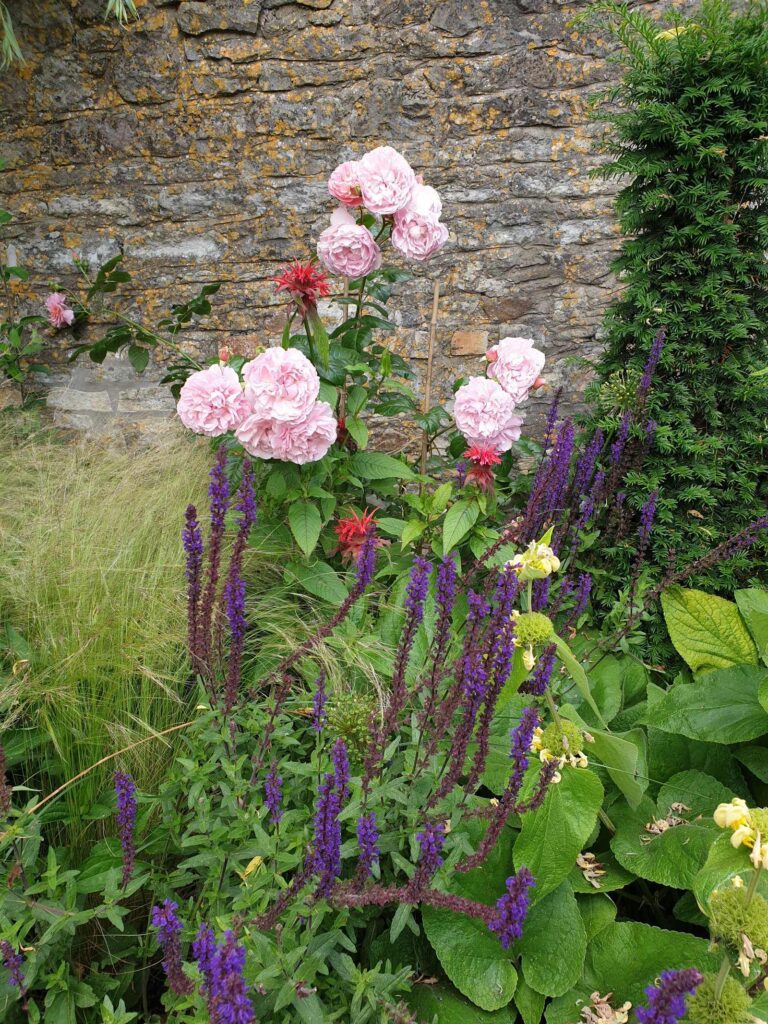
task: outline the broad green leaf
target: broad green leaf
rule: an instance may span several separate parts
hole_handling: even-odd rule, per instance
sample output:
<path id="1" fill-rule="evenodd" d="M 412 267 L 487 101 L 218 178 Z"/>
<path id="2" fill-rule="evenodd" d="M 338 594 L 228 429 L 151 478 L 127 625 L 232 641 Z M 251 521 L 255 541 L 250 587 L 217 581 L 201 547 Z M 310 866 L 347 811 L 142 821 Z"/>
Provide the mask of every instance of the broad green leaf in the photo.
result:
<path id="1" fill-rule="evenodd" d="M 765 664 L 768 665 L 768 591 L 755 588 L 736 590 L 734 596 L 739 610 L 756 645 L 760 655 Z"/>
<path id="2" fill-rule="evenodd" d="M 430 497 L 430 511 L 434 514 L 440 514 L 445 510 L 452 495 L 453 485 L 450 481 L 439 486 Z"/>
<path id="3" fill-rule="evenodd" d="M 662 595 L 662 606 L 670 638 L 676 650 L 694 672 L 706 672 L 738 665 L 757 665 L 757 650 L 735 603 L 699 590 L 672 587 Z"/>
<path id="4" fill-rule="evenodd" d="M 298 562 L 290 562 L 286 567 L 287 573 L 296 579 L 307 592 L 322 599 L 337 607 L 348 597 L 348 590 L 336 572 L 326 562 L 318 561 L 310 565 L 306 565 Z"/>
<path id="5" fill-rule="evenodd" d="M 328 334 L 316 307 L 311 307 L 307 319 L 306 328 L 308 332 L 311 330 L 313 341 L 322 367 L 327 370 L 329 366 L 330 346 L 330 340 Z"/>
<path id="6" fill-rule="evenodd" d="M 583 667 L 565 642 L 561 637 L 555 636 L 554 641 L 558 656 L 576 685 L 582 698 L 588 705 L 594 713 L 599 724 L 607 731 L 608 727 L 592 695 L 589 681 Z"/>
<path id="7" fill-rule="evenodd" d="M 734 755 L 738 761 L 742 764 L 763 783 L 768 783 L 768 748 L 756 745 L 750 745 L 745 747 L 741 747 L 734 751 Z"/>
<path id="8" fill-rule="evenodd" d="M 306 501 L 298 501 L 289 505 L 288 514 L 289 525 L 292 533 L 301 550 L 308 556 L 312 553 L 318 541 L 322 524 L 319 510 L 313 503 Z"/>
<path id="9" fill-rule="evenodd" d="M 497 936 L 481 921 L 441 908 L 423 907 L 422 918 L 426 934 L 446 974 L 460 992 L 483 1010 L 497 1010 L 507 1005 L 513 997 L 517 983 L 517 972 L 511 961 L 511 954 L 502 949 Z"/>
<path id="10" fill-rule="evenodd" d="M 768 1022 L 768 992 L 762 992 L 754 999 L 750 1007 L 750 1013 L 761 1021 Z"/>
<path id="11" fill-rule="evenodd" d="M 404 549 L 423 534 L 426 528 L 426 522 L 418 519 L 411 519 L 406 522 L 400 535 L 401 548 Z"/>
<path id="12" fill-rule="evenodd" d="M 128 349 L 128 358 L 134 370 L 139 373 L 143 372 L 148 364 L 149 358 L 149 350 L 140 346 L 131 344 Z"/>
<path id="13" fill-rule="evenodd" d="M 518 942 L 522 957 L 522 972 L 526 981 L 535 991 L 548 996 L 562 995 L 569 991 L 582 975 L 587 942 L 586 932 L 576 899 L 568 882 L 564 881 L 554 891 L 531 907 L 525 922 L 522 939 Z M 567 936 L 567 942 L 563 942 L 563 936 Z"/>
<path id="14" fill-rule="evenodd" d="M 529 986 L 523 977 L 518 979 L 518 985 L 514 997 L 514 1001 L 523 1023 L 524 1024 L 541 1024 L 546 997 L 535 991 Z"/>
<path id="15" fill-rule="evenodd" d="M 377 516 L 377 523 L 379 530 L 391 536 L 400 537 L 402 534 L 406 525 L 405 521 L 401 519 L 384 517 L 379 519 Z"/>
<path id="16" fill-rule="evenodd" d="M 441 1024 L 514 1024 L 516 1015 L 513 1009 L 505 1008 L 490 1013 L 480 1010 L 449 985 L 441 983 L 436 985 L 416 984 L 406 997 L 406 1001 L 413 1012 L 417 1014 L 419 1021 L 430 1022 L 435 1019 Z"/>
<path id="17" fill-rule="evenodd" d="M 646 723 L 669 733 L 681 734 L 691 739 L 724 744 L 740 743 L 758 738 L 768 732 L 768 712 L 759 699 L 763 687 L 768 687 L 768 668 L 741 665 L 709 672 L 690 683 L 680 682 L 673 685 L 670 690 L 649 708 L 646 715 Z"/>
<path id="18" fill-rule="evenodd" d="M 647 787 L 647 768 L 645 754 L 645 737 L 642 730 L 637 729 L 623 734 L 603 732 L 599 730 L 593 730 L 594 743 L 588 745 L 588 754 L 593 756 L 596 764 L 603 764 L 611 778 L 626 798 L 630 806 L 637 807 Z"/>
<path id="19" fill-rule="evenodd" d="M 356 417 L 348 417 L 345 422 L 346 429 L 358 446 L 362 449 L 366 448 L 368 443 L 368 429 L 365 423 Z"/>
<path id="20" fill-rule="evenodd" d="M 584 925 L 588 943 L 601 931 L 613 923 L 617 913 L 617 907 L 611 898 L 606 894 L 597 894 L 591 896 L 579 895 L 577 901 Z"/>
<path id="21" fill-rule="evenodd" d="M 726 888 L 732 884 L 732 879 L 739 875 L 747 887 L 753 880 L 754 870 L 749 859 L 749 849 L 743 846 L 734 849 L 731 843 L 732 832 L 719 830 L 717 835 L 709 850 L 705 863 L 694 879 L 692 890 L 698 904 L 702 908 L 706 908 L 712 891 L 717 888 Z M 758 882 L 758 891 L 768 899 L 768 872 L 761 870 Z"/>
<path id="22" fill-rule="evenodd" d="M 372 451 L 354 453 L 349 461 L 349 469 L 352 474 L 366 480 L 385 479 L 396 479 L 409 480 L 414 479 L 415 474 L 403 461 L 385 453 Z"/>
<path id="23" fill-rule="evenodd" d="M 459 499 L 448 510 L 445 517 L 443 527 L 443 551 L 446 555 L 456 546 L 471 529 L 479 518 L 480 510 L 476 501 L 468 499 Z"/>
<path id="24" fill-rule="evenodd" d="M 589 770 L 564 766 L 561 781 L 550 786 L 541 808 L 523 815 L 521 831 L 514 848 L 514 862 L 517 869 L 525 865 L 532 873 L 536 881 L 533 897 L 537 902 L 558 887 L 568 875 L 594 828 L 604 795 L 603 787 L 596 775 Z"/>
<path id="25" fill-rule="evenodd" d="M 611 1005 L 618 1008 L 628 999 L 635 1006 L 644 1004 L 644 989 L 653 983 L 662 971 L 695 967 L 703 971 L 717 971 L 721 955 L 709 952 L 707 940 L 680 932 L 674 932 L 635 922 L 622 922 L 613 924 L 601 930 L 590 944 L 582 978 L 570 992 L 552 1002 L 546 1012 L 546 1024 L 574 1024 L 581 1019 L 581 1008 L 589 1004 L 592 992 L 613 993 Z"/>
<path id="26" fill-rule="evenodd" d="M 715 779 L 696 770 L 678 773 L 662 787 L 656 804 L 645 797 L 637 811 L 617 804 L 611 809 L 611 816 L 616 832 L 611 841 L 611 848 L 618 862 L 627 870 L 656 883 L 680 889 L 690 888 L 696 875 L 706 860 L 709 849 L 718 832 L 712 817 L 714 808 L 731 797 L 730 791 Z M 669 817 L 685 821 L 658 833 L 649 829 L 653 822 L 663 821 Z"/>
<path id="27" fill-rule="evenodd" d="M 724 745 L 692 740 L 679 734 L 667 733 L 649 726 L 647 730 L 648 744 L 648 776 L 654 780 L 665 781 L 682 770 L 695 769 L 719 779 L 723 784 L 736 791 L 744 785 L 744 779 L 729 749 Z"/>

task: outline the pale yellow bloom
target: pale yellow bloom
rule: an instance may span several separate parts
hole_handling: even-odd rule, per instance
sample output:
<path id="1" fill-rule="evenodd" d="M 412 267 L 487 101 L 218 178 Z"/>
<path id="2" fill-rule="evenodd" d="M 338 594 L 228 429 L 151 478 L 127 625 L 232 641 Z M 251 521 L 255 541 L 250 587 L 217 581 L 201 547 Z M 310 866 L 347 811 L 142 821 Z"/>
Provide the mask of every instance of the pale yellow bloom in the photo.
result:
<path id="1" fill-rule="evenodd" d="M 561 562 L 547 542 L 552 531 L 540 541 L 532 541 L 523 553 L 517 555 L 507 563 L 517 574 L 522 581 L 542 579 L 559 570 Z"/>
<path id="2" fill-rule="evenodd" d="M 718 806 L 714 814 L 714 820 L 717 825 L 722 828 L 737 828 L 750 822 L 749 808 L 744 800 L 740 798 L 735 798 L 729 803 L 723 803 Z"/>
<path id="3" fill-rule="evenodd" d="M 742 845 L 752 847 L 754 843 L 754 830 L 748 825 L 741 825 L 733 831 L 730 842 L 735 849 Z"/>
<path id="4" fill-rule="evenodd" d="M 737 875 L 731 879 L 733 888 L 739 889 L 744 887 L 744 881 L 741 876 Z M 713 893 L 714 896 L 714 890 Z"/>
<path id="5" fill-rule="evenodd" d="M 529 645 L 523 653 L 522 658 L 524 666 L 527 671 L 531 671 L 535 665 L 536 659 L 534 654 L 532 645 Z"/>

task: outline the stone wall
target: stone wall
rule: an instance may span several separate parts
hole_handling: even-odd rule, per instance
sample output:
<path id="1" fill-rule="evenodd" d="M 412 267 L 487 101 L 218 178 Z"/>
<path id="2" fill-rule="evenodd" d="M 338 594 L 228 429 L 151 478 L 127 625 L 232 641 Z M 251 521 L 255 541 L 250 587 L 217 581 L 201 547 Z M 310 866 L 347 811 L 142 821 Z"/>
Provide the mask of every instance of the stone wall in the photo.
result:
<path id="1" fill-rule="evenodd" d="M 134 278 L 127 292 L 137 318 L 150 322 L 212 280 L 223 281 L 212 316 L 182 339 L 186 346 L 209 353 L 224 339 L 243 354 L 278 337 L 283 313 L 269 281 L 284 260 L 309 253 L 332 208 L 324 183 L 334 165 L 386 141 L 396 146 L 443 196 L 451 241 L 396 297 L 398 343 L 423 371 L 433 278 L 440 277 L 443 292 L 434 388 L 446 396 L 456 375 L 478 371 L 486 346 L 506 334 L 530 334 L 547 350 L 549 383 L 563 385 L 570 405 L 577 403 L 597 349 L 596 330 L 615 284 L 606 268 L 618 238 L 611 214 L 611 187 L 587 177 L 596 162 L 596 126 L 587 120 L 589 92 L 610 78 L 600 41 L 585 39 L 567 24 L 579 7 L 545 0 L 143 0 L 139 21 L 124 29 L 103 21 L 104 0 L 7 0 L 29 62 L 0 79 L 5 169 L 0 176 L 3 203 L 15 216 L 5 233 L 33 274 L 30 295 L 41 301 L 51 283 L 73 286 L 72 251 L 98 261 L 121 249 Z M 59 423 L 98 430 L 148 430 L 165 420 L 172 406 L 154 365 L 139 379 L 126 362 L 66 364 L 53 336 L 50 402 Z M 531 402 L 534 429 L 548 396 L 541 393 Z"/>

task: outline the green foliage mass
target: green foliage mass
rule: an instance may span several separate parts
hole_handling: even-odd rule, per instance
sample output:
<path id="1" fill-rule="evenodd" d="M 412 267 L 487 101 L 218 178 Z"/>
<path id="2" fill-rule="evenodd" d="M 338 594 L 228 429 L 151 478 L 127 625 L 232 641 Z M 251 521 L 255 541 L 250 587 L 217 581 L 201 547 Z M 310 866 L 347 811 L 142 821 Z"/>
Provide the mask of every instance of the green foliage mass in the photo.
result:
<path id="1" fill-rule="evenodd" d="M 641 469 L 632 469 L 627 478 L 627 503 L 637 511 L 652 490 L 659 489 L 660 501 L 652 541 L 652 562 L 662 568 L 676 558 L 690 562 L 766 512 L 766 393 L 753 375 L 768 362 L 768 41 L 768 6 L 759 2 L 734 15 L 723 0 L 708 0 L 686 20 L 673 11 L 670 30 L 645 14 L 608 1 L 594 8 L 603 27 L 607 21 L 621 45 L 617 58 L 624 74 L 616 87 L 598 96 L 597 115 L 607 126 L 604 147 L 610 159 L 595 174 L 624 182 L 615 204 L 624 241 L 612 266 L 624 288 L 605 316 L 605 347 L 591 395 L 598 403 L 589 425 L 614 431 L 624 407 L 622 382 L 639 380 L 657 329 L 666 328 L 666 342 L 644 413 L 658 424 L 654 443 Z M 729 590 L 749 576 L 756 557 L 754 549 L 695 577 L 707 589 Z M 625 581 L 633 555 L 621 541 L 601 551 L 608 577 Z"/>

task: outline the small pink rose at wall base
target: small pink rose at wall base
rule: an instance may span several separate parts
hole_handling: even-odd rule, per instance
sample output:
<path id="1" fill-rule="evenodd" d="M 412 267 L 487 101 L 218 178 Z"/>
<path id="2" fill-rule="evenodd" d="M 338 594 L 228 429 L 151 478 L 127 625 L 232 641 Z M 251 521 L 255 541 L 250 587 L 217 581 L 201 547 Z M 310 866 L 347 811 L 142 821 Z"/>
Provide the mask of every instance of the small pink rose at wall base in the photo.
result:
<path id="1" fill-rule="evenodd" d="M 253 412 L 262 419 L 280 422 L 290 422 L 303 419 L 309 414 L 319 394 L 320 383 L 318 373 L 307 357 L 297 349 L 284 349 L 277 347 L 268 349 L 242 367 L 246 393 Z"/>
<path id="2" fill-rule="evenodd" d="M 68 326 L 72 324 L 75 316 L 74 311 L 67 306 L 66 301 L 66 297 L 63 293 L 53 292 L 46 298 L 45 305 L 48 313 L 49 323 L 58 329 L 64 326 Z"/>
<path id="3" fill-rule="evenodd" d="M 216 364 L 206 369 L 192 373 L 181 389 L 177 406 L 177 412 L 183 424 L 190 430 L 208 437 L 217 437 L 235 429 L 248 412 L 248 404 L 244 396 L 238 376 L 232 368 Z"/>
<path id="4" fill-rule="evenodd" d="M 402 155 L 391 146 L 381 146 L 365 154 L 359 162 L 358 171 L 363 202 L 369 211 L 378 215 L 391 215 L 402 209 L 408 204 L 416 182 L 416 177 L 411 167 Z"/>
<path id="5" fill-rule="evenodd" d="M 371 233 L 365 226 L 352 223 L 333 224 L 318 237 L 317 254 L 323 264 L 331 273 L 351 279 L 365 276 L 380 267 L 382 261 L 381 252 Z"/>
<path id="6" fill-rule="evenodd" d="M 330 405 L 326 402 L 318 401 L 313 406 L 307 418 L 299 422 L 284 422 L 275 425 L 271 435 L 271 441 L 273 456 L 278 459 L 300 465 L 318 461 L 324 457 L 336 439 L 337 433 L 337 423 Z"/>
<path id="7" fill-rule="evenodd" d="M 507 451 L 519 437 L 523 419 L 515 414 L 515 402 L 495 381 L 480 377 L 474 377 L 456 392 L 454 404 L 454 418 L 458 429 L 472 446 L 491 447 L 500 453 Z"/>
<path id="8" fill-rule="evenodd" d="M 533 339 L 508 337 L 502 339 L 487 352 L 489 363 L 487 370 L 488 377 L 497 381 L 516 403 L 524 401 L 537 380 L 546 361 L 544 353 L 535 348 Z"/>

